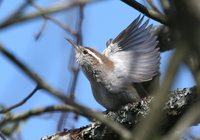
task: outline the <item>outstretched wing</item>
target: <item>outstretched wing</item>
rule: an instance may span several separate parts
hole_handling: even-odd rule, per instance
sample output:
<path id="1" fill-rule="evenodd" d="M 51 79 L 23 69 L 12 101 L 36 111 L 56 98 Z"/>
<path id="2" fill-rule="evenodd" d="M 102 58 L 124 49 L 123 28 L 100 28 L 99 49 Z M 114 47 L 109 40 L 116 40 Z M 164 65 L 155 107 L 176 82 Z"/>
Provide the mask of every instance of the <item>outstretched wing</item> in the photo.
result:
<path id="1" fill-rule="evenodd" d="M 114 62 L 115 66 L 114 70 L 119 78 L 123 78 L 127 80 L 129 77 L 131 81 L 136 83 L 148 81 L 152 79 L 153 77 L 159 73 L 160 58 L 160 54 L 159 50 L 156 46 L 158 42 L 156 41 L 157 37 L 153 35 L 150 31 L 152 27 L 152 25 L 148 26 L 148 24 L 149 20 L 148 20 L 142 24 L 144 17 L 144 15 L 141 19 L 139 15 L 133 22 L 114 39 L 110 39 L 106 44 L 107 44 L 107 48 L 104 50 L 103 54 L 108 57 L 108 58 Z"/>

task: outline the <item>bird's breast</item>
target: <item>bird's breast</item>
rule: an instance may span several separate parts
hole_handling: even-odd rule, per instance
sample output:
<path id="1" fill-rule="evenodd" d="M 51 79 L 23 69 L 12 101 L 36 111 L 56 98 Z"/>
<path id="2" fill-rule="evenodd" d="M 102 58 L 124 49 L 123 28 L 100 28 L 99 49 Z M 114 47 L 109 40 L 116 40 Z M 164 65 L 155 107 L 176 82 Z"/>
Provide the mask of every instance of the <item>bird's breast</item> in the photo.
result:
<path id="1" fill-rule="evenodd" d="M 97 102 L 99 103 L 107 109 L 110 110 L 115 110 L 128 103 L 141 100 L 137 92 L 134 87 L 133 87 L 131 82 L 127 82 L 122 75 L 123 74 L 116 74 L 115 71 L 104 72 L 103 70 L 99 70 L 87 71 L 86 69 L 82 69 L 89 80 L 92 88 L 93 94 Z"/>

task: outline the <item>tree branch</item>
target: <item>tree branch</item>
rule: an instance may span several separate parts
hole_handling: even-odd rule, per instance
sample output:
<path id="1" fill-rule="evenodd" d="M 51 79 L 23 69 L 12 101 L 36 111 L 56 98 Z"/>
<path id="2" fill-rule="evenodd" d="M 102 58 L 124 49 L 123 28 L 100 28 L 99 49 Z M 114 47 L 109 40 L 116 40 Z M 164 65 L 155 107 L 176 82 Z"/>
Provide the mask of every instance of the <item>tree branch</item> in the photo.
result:
<path id="1" fill-rule="evenodd" d="M 142 13 L 148 17 L 153 19 L 165 25 L 168 25 L 167 17 L 164 15 L 162 15 L 156 11 L 151 9 L 149 9 L 136 1 L 137 0 L 120 0 L 123 2 L 137 10 Z"/>
<path id="2" fill-rule="evenodd" d="M 194 88 L 187 88 L 179 89 L 172 91 L 168 94 L 168 99 L 163 108 L 164 113 L 162 121 L 159 122 L 160 132 L 163 134 L 167 133 L 174 125 L 178 121 L 179 121 L 187 110 L 198 102 L 200 101 L 200 94 L 196 92 L 196 87 L 192 87 Z M 69 130 L 65 129 L 63 132 L 59 132 L 50 136 L 45 136 L 41 139 L 44 140 L 54 140 L 59 139 L 66 140 L 70 139 L 75 140 L 81 139 L 88 140 L 92 140 L 113 139 L 117 140 L 121 138 L 120 137 L 110 129 L 101 123 L 97 121 L 94 122 L 87 126 L 71 130 Z M 151 112 L 150 108 L 150 104 L 156 99 L 152 97 L 147 97 L 149 98 L 145 98 L 140 102 L 129 104 L 116 111 L 111 111 L 107 112 L 106 117 L 117 122 L 122 124 L 128 128 L 129 129 L 134 128 L 136 125 L 141 123 L 141 117 L 143 118 L 147 118 L 149 113 Z M 135 135 L 134 137 L 133 135 L 132 139 L 136 139 Z M 199 120 L 194 123 L 196 123 L 200 122 L 200 118 Z"/>
<path id="3" fill-rule="evenodd" d="M 184 134 L 187 129 L 195 123 L 195 124 L 200 123 L 200 110 L 196 108 L 200 108 L 200 102 L 198 102 L 192 106 L 181 118 L 174 127 L 174 128 L 171 129 L 169 133 L 164 139 L 165 140 L 175 140 L 181 136 L 183 134 Z M 179 130 L 178 133 L 174 133 L 177 131 L 175 130 Z"/>
<path id="4" fill-rule="evenodd" d="M 44 31 L 47 24 L 47 19 L 44 19 L 44 21 L 40 29 L 36 35 L 35 36 L 35 40 L 37 41 L 41 36 L 43 32 Z"/>
<path id="5" fill-rule="evenodd" d="M 53 105 L 55 106 L 50 106 L 41 108 L 33 109 L 23 113 L 21 113 L 18 115 L 9 115 L 4 117 L 2 122 L 1 120 L 0 123 L 0 127 L 1 127 L 7 123 L 11 123 L 15 122 L 24 121 L 29 118 L 35 116 L 50 112 L 61 111 L 70 111 L 75 112 L 84 116 L 85 116 L 83 112 L 82 112 L 78 109 L 72 106 L 68 105 Z"/>
<path id="6" fill-rule="evenodd" d="M 36 81 L 38 85 L 42 88 L 47 90 L 48 91 L 52 93 L 50 94 L 58 98 L 62 101 L 65 101 L 66 100 L 66 96 L 61 93 L 57 91 L 51 87 L 46 83 L 37 75 L 33 72 L 26 66 L 21 62 L 12 54 L 9 52 L 0 44 L 0 52 L 15 64 L 30 78 L 34 81 Z"/>
<path id="7" fill-rule="evenodd" d="M 31 13 L 27 15 L 21 15 L 16 17 L 8 18 L 8 20 L 7 20 L 2 23 L 0 23 L 0 29 L 4 29 L 11 26 L 12 25 L 26 21 L 32 20 L 43 16 L 43 15 L 50 14 L 73 8 L 73 7 L 78 5 L 80 4 L 84 4 L 94 2 L 93 0 L 75 0 L 77 1 L 64 2 L 47 8 L 43 8 L 42 11 L 38 11 L 33 13 Z"/>
<path id="8" fill-rule="evenodd" d="M 47 14 L 43 14 L 43 16 L 45 19 L 46 20 L 50 20 L 51 21 L 60 27 L 65 31 L 72 35 L 77 35 L 77 31 L 76 33 L 71 27 L 66 24 L 64 24 L 60 21 L 55 18 L 54 17 Z M 42 8 L 36 4 L 33 0 L 29 0 L 29 2 L 33 7 L 37 9 L 41 12 L 43 12 L 43 8 Z"/>
<path id="9" fill-rule="evenodd" d="M 80 66 L 77 66 L 77 64 L 75 62 L 76 59 L 74 53 L 74 47 L 71 51 L 70 59 L 69 63 L 69 67 L 72 73 L 73 78 L 72 79 L 70 83 L 72 83 L 69 86 L 68 94 L 71 98 L 73 101 L 75 98 L 75 89 L 77 85 L 78 76 L 80 71 Z M 76 38 L 76 43 L 80 45 L 83 45 L 82 27 L 84 16 L 84 5 L 79 5 L 78 11 L 79 10 L 78 16 L 78 20 L 76 21 L 77 25 L 76 34 L 74 34 L 74 38 Z M 67 112 L 63 112 L 65 113 L 62 113 L 59 119 L 57 127 L 57 130 L 62 130 L 66 123 L 66 121 L 68 117 L 69 113 Z M 74 115 L 78 116 L 77 114 Z"/>
<path id="10" fill-rule="evenodd" d="M 28 101 L 40 88 L 39 85 L 37 85 L 30 94 L 21 101 L 18 103 L 7 108 L 0 110 L 0 114 L 9 112 L 10 111 L 22 105 Z"/>

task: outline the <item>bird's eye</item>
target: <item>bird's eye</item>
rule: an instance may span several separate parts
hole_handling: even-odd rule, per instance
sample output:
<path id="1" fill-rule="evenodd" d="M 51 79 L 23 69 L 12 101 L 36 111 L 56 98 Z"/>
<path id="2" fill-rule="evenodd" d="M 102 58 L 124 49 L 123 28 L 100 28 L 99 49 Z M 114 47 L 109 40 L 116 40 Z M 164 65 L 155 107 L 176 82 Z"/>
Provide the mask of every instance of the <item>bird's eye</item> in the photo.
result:
<path id="1" fill-rule="evenodd" d="M 87 54 L 88 52 L 89 51 L 85 50 L 84 49 L 83 54 Z"/>

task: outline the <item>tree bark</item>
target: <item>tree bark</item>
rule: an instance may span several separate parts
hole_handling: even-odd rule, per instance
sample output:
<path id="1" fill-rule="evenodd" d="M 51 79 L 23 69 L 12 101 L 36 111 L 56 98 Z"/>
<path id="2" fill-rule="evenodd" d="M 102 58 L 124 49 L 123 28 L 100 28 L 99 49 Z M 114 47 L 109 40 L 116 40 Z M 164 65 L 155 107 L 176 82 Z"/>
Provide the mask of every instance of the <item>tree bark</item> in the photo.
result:
<path id="1" fill-rule="evenodd" d="M 169 96 L 164 106 L 162 111 L 164 112 L 165 116 L 163 116 L 162 120 L 159 124 L 160 129 L 160 134 L 166 134 L 182 116 L 190 107 L 191 106 L 197 102 L 200 101 L 200 95 L 197 91 L 196 87 L 191 87 L 193 88 L 187 88 L 177 89 L 173 91 L 169 92 Z M 56 140 L 60 139 L 65 140 L 100 140 L 106 139 L 115 140 L 120 139 L 120 137 L 110 129 L 106 126 L 101 123 L 102 122 L 96 121 L 94 120 L 92 123 L 86 126 L 79 128 L 71 130 L 69 130 L 65 129 L 63 132 L 59 132 L 53 135 L 43 137 L 42 140 Z M 140 123 L 141 119 L 143 118 L 145 119 L 148 115 L 150 111 L 150 107 L 151 103 L 154 99 L 154 97 L 153 96 L 142 99 L 140 102 L 131 103 L 133 104 L 128 104 L 125 106 L 116 111 L 109 111 L 105 113 L 105 117 L 109 119 L 113 120 L 121 124 L 122 124 L 129 129 L 134 129 L 135 126 Z M 200 122 L 200 119 L 193 122 L 193 126 L 194 125 Z"/>

